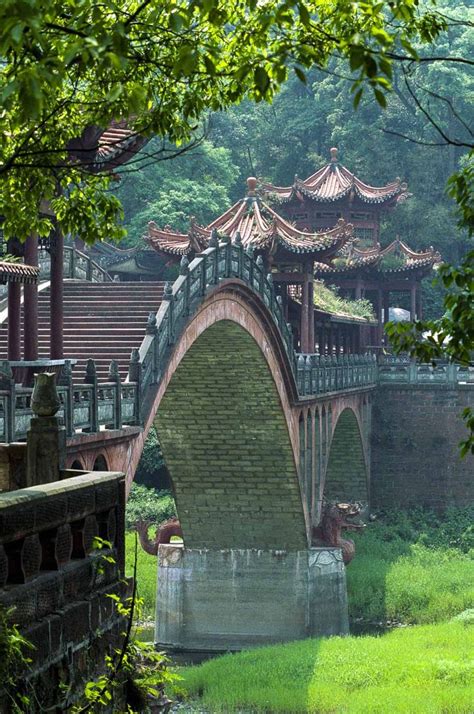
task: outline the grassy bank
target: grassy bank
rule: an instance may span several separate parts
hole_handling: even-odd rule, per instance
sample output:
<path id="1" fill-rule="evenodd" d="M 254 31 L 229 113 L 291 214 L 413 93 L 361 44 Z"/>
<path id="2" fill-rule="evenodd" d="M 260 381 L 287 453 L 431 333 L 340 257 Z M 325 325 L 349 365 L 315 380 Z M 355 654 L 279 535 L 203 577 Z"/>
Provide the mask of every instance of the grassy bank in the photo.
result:
<path id="1" fill-rule="evenodd" d="M 199 697 L 203 707 L 214 713 L 221 712 L 306 712 L 314 714 L 471 714 L 474 710 L 474 625 L 455 622 L 398 629 L 381 637 L 333 638 L 325 640 L 307 640 L 220 657 L 184 671 L 181 689 L 192 698 Z"/>
<path id="2" fill-rule="evenodd" d="M 157 577 L 157 559 L 143 551 L 139 543 L 138 545 L 137 554 L 137 582 L 138 596 L 144 600 L 143 615 L 146 618 L 154 618 L 155 614 L 156 585 Z M 134 564 L 135 560 L 135 532 L 128 532 L 126 535 L 126 574 L 130 576 L 133 575 Z"/>

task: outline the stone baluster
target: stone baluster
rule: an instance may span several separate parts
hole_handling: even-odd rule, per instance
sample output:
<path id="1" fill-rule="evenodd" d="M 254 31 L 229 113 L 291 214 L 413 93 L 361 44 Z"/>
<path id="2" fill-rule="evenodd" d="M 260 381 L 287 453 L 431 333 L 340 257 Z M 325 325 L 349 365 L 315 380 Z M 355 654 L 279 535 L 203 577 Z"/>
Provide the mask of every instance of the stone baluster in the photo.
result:
<path id="1" fill-rule="evenodd" d="M 168 302 L 167 319 L 168 343 L 169 345 L 173 344 L 174 340 L 174 297 L 171 283 L 168 280 L 165 284 L 163 297 L 163 301 Z"/>
<path id="2" fill-rule="evenodd" d="M 183 256 L 180 263 L 179 275 L 187 277 L 182 288 L 184 292 L 183 295 L 183 315 L 188 317 L 190 306 L 190 291 L 189 268 L 189 261 L 187 257 Z"/>
<path id="3" fill-rule="evenodd" d="M 90 397 L 90 432 L 99 432 L 98 402 L 98 381 L 95 360 L 89 358 L 86 365 L 86 370 L 85 383 L 92 386 Z"/>
<path id="4" fill-rule="evenodd" d="M 262 255 L 258 255 L 256 261 L 256 265 L 258 269 L 258 290 L 259 294 L 263 297 L 264 289 L 264 282 L 265 278 L 264 273 L 264 263 Z"/>
<path id="5" fill-rule="evenodd" d="M 219 240 L 218 233 L 216 229 L 212 229 L 211 233 L 211 237 L 209 241 L 209 247 L 214 248 L 213 261 L 213 278 L 212 280 L 213 284 L 217 285 L 219 280 Z"/>
<path id="6" fill-rule="evenodd" d="M 72 436 L 74 433 L 74 396 L 73 389 L 72 368 L 70 360 L 66 360 L 62 369 L 59 382 L 60 386 L 64 387 L 65 400 L 64 407 L 64 416 L 66 432 L 67 436 Z"/>
<path id="7" fill-rule="evenodd" d="M 5 420 L 5 437 L 7 442 L 10 443 L 15 441 L 16 433 L 16 397 L 15 382 L 12 369 L 8 360 L 4 360 L 1 364 L 0 369 L 0 390 L 8 392 L 7 403 L 7 409 L 4 416 Z"/>
<path id="8" fill-rule="evenodd" d="M 114 422 L 113 427 L 116 429 L 122 429 L 122 407 L 121 380 L 117 362 L 115 360 L 111 360 L 108 375 L 108 381 L 114 384 L 115 388 L 114 405 Z"/>
<path id="9" fill-rule="evenodd" d="M 234 246 L 237 251 L 238 265 L 237 276 L 239 279 L 243 279 L 243 267 L 244 253 L 242 241 L 240 232 L 236 232 L 234 239 Z"/>
<path id="10" fill-rule="evenodd" d="M 134 403 L 134 421 L 137 425 L 141 423 L 141 402 L 142 396 L 141 392 L 142 384 L 142 366 L 138 349 L 134 348 L 131 352 L 129 367 L 129 378 L 131 382 L 135 382 Z M 155 338 L 155 342 L 157 342 L 156 337 Z"/>

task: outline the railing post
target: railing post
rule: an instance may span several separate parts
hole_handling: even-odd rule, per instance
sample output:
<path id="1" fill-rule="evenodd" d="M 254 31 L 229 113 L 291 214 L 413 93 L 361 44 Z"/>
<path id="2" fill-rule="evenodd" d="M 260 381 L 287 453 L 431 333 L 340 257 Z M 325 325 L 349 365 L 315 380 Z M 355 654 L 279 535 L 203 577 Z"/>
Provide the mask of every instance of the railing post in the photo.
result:
<path id="1" fill-rule="evenodd" d="M 320 357 L 320 382 L 321 392 L 324 393 L 327 391 L 327 369 L 326 358 L 323 354 Z"/>
<path id="2" fill-rule="evenodd" d="M 117 362 L 113 359 L 110 363 L 108 375 L 108 381 L 114 383 L 115 387 L 114 412 L 114 429 L 122 429 L 122 424 L 121 381 Z"/>
<path id="3" fill-rule="evenodd" d="M 142 367 L 139 356 L 139 350 L 135 347 L 131 352 L 129 367 L 129 378 L 131 382 L 135 382 L 134 414 L 134 420 L 136 424 L 141 424 L 141 393 L 142 371 Z M 156 317 L 155 322 L 156 324 Z"/>
<path id="4" fill-rule="evenodd" d="M 237 251 L 238 266 L 237 271 L 237 276 L 239 279 L 243 279 L 243 246 L 240 232 L 237 232 L 234 239 L 234 246 Z"/>
<path id="5" fill-rule="evenodd" d="M 212 280 L 213 284 L 217 285 L 219 280 L 219 241 L 217 229 L 213 229 L 211 233 L 211 237 L 209 241 L 209 247 L 214 248 L 214 252 L 213 256 L 214 260 L 213 263 L 213 276 Z"/>
<path id="6" fill-rule="evenodd" d="M 174 340 L 174 298 L 172 289 L 172 285 L 170 282 L 166 282 L 163 297 L 163 301 L 168 301 L 168 309 L 166 313 L 167 317 L 168 341 L 169 345 L 173 344 Z"/>
<path id="7" fill-rule="evenodd" d="M 152 366 L 153 382 L 157 381 L 159 370 L 158 350 L 157 329 L 157 320 L 155 312 L 150 312 L 147 319 L 146 334 L 153 337 L 152 343 L 152 347 L 153 351 L 152 358 L 153 361 Z M 133 350 L 132 353 L 133 356 Z"/>
<path id="8" fill-rule="evenodd" d="M 72 436 L 74 433 L 74 405 L 73 401 L 74 397 L 73 393 L 72 374 L 71 360 L 65 360 L 61 373 L 59 385 L 65 387 L 64 419 L 67 436 Z"/>
<path id="9" fill-rule="evenodd" d="M 275 308 L 275 296 L 273 282 L 273 277 L 272 273 L 268 273 L 266 277 L 266 279 L 268 283 L 270 288 L 269 305 L 270 312 L 272 313 L 272 316 L 274 316 Z"/>
<path id="10" fill-rule="evenodd" d="M 298 389 L 301 396 L 306 395 L 305 386 L 305 359 L 303 354 L 299 354 L 297 362 L 297 377 Z"/>
<path id="11" fill-rule="evenodd" d="M 189 313 L 190 292 L 189 269 L 189 261 L 187 257 L 183 256 L 180 262 L 180 267 L 179 274 L 186 277 L 183 288 L 183 313 L 186 317 Z"/>
<path id="12" fill-rule="evenodd" d="M 91 257 L 87 257 L 86 264 L 86 278 L 88 281 L 92 281 L 93 269 L 92 262 L 90 258 Z"/>
<path id="13" fill-rule="evenodd" d="M 207 278 L 207 262 L 208 258 L 207 254 L 202 254 L 201 270 L 200 287 L 200 292 L 201 296 L 205 296 L 206 292 Z"/>
<path id="14" fill-rule="evenodd" d="M 71 250 L 70 263 L 70 278 L 74 280 L 76 268 L 76 249 L 74 243 Z"/>
<path id="15" fill-rule="evenodd" d="M 91 402 L 90 407 L 91 411 L 90 416 L 90 430 L 95 433 L 99 431 L 98 404 L 98 396 L 97 391 L 98 387 L 97 382 L 98 382 L 96 368 L 95 360 L 89 358 L 86 365 L 86 372 L 85 383 L 93 386 L 91 393 Z"/>
<path id="16" fill-rule="evenodd" d="M 231 276 L 232 268 L 232 245 L 231 240 L 229 236 L 224 236 L 223 240 L 224 244 L 225 256 L 225 261 L 224 276 L 227 278 Z"/>
<path id="17" fill-rule="evenodd" d="M 259 271 L 258 278 L 258 290 L 259 294 L 263 297 L 264 289 L 264 278 L 265 280 L 264 271 L 264 264 L 262 255 L 259 255 L 256 260 L 256 265 Z"/>
<path id="18" fill-rule="evenodd" d="M 7 443 L 15 441 L 16 431 L 15 424 L 16 402 L 15 382 L 10 364 L 8 360 L 4 360 L 1 365 L 0 370 L 0 388 L 8 392 L 7 401 L 7 408 L 4 416 L 5 422 L 5 436 Z"/>
<path id="19" fill-rule="evenodd" d="M 254 251 L 252 245 L 248 245 L 248 246 L 246 250 L 246 255 L 248 256 L 249 262 L 249 285 L 253 290 L 253 282 L 255 262 L 254 259 Z"/>

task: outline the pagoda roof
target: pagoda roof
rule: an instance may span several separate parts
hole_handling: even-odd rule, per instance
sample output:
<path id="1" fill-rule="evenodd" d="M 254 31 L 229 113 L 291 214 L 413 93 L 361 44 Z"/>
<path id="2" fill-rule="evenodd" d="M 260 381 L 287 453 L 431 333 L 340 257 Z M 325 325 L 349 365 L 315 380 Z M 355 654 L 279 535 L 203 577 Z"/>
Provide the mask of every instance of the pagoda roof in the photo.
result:
<path id="1" fill-rule="evenodd" d="M 336 257 L 337 263 L 330 265 L 319 263 L 315 264 L 315 275 L 323 277 L 353 274 L 366 269 L 384 275 L 401 275 L 417 271 L 428 272 L 435 265 L 441 262 L 441 255 L 431 247 L 427 250 L 420 252 L 414 251 L 398 237 L 383 250 L 379 244 L 370 248 L 361 248 L 352 243 L 340 252 Z"/>
<path id="2" fill-rule="evenodd" d="M 97 126 L 90 126 L 85 129 L 81 137 L 70 142 L 68 148 L 71 158 L 81 165 L 88 171 L 94 173 L 105 171 L 112 171 L 128 161 L 137 153 L 149 139 L 140 135 L 134 130 L 130 128 L 126 120 L 114 120 L 104 129 Z"/>
<path id="3" fill-rule="evenodd" d="M 168 225 L 161 229 L 153 221 L 148 224 L 148 234 L 145 239 L 149 245 L 158 251 L 179 256 L 186 255 L 192 252 L 199 252 L 208 247 L 213 230 L 232 239 L 239 233 L 244 247 L 251 247 L 256 250 L 269 250 L 274 254 L 279 247 L 290 253 L 325 256 L 333 255 L 352 238 L 353 227 L 341 218 L 333 229 L 320 232 L 310 232 L 299 229 L 283 218 L 278 213 L 255 194 L 256 179 L 252 178 L 247 181 L 249 188 L 248 196 L 236 203 L 220 216 L 205 227 L 200 226 L 191 218 L 188 233 L 175 232 Z"/>
<path id="4" fill-rule="evenodd" d="M 29 265 L 22 263 L 0 261 L 0 283 L 4 284 L 9 282 L 13 282 L 25 284 L 33 284 L 38 282 L 39 274 L 39 267 Z"/>
<path id="5" fill-rule="evenodd" d="M 365 183 L 338 161 L 337 148 L 331 148 L 331 161 L 306 179 L 301 181 L 296 175 L 293 185 L 286 187 L 281 187 L 268 183 L 261 183 L 261 190 L 267 194 L 271 194 L 278 203 L 285 203 L 295 197 L 301 200 L 304 196 L 322 203 L 334 202 L 351 194 L 356 196 L 363 202 L 370 204 L 386 204 L 404 199 L 408 196 L 407 185 L 398 178 L 384 186 L 375 187 Z"/>

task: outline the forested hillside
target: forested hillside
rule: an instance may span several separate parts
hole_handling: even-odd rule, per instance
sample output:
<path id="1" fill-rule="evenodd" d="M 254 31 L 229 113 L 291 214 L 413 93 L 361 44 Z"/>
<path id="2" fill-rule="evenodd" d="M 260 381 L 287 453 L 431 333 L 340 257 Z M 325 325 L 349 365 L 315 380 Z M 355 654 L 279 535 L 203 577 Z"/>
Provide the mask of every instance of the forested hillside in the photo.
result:
<path id="1" fill-rule="evenodd" d="M 191 215 L 200 223 L 206 224 L 245 193 L 245 177 L 253 175 L 279 185 L 290 185 L 296 173 L 303 179 L 328 162 L 330 146 L 338 146 L 340 161 L 369 184 L 384 184 L 398 177 L 407 182 L 412 196 L 392 213 L 383 225 L 382 242 L 386 245 L 398 235 L 416 250 L 433 245 L 447 262 L 457 263 L 467 248 L 467 241 L 457 228 L 453 202 L 445 193 L 446 181 L 462 162 L 466 149 L 461 145 L 468 136 L 474 98 L 472 72 L 447 73 L 445 66 L 430 62 L 415 68 L 397 67 L 393 91 L 384 110 L 370 94 L 364 95 L 355 113 L 350 89 L 351 79 L 335 60 L 325 72 L 314 70 L 304 84 L 295 75 L 283 88 L 272 104 L 246 102 L 224 113 L 210 115 L 202 131 L 206 138 L 200 145 L 172 160 L 153 162 L 138 172 L 125 173 L 117 192 L 124 205 L 129 245 L 139 243 L 149 220 L 184 230 Z M 472 55 L 472 30 L 454 24 L 444 41 L 450 47 L 436 47 L 439 54 L 450 52 L 467 58 Z M 425 312 L 429 318 L 441 312 L 441 288 L 435 288 L 425 279 Z M 454 137 L 461 146 L 443 146 L 440 135 L 424 114 L 423 108 L 449 137 Z M 452 2 L 446 10 L 452 18 L 463 14 L 462 3 Z M 158 145 L 151 142 L 144 150 L 151 155 Z M 421 109 L 412 95 L 414 91 L 423 104 Z"/>

